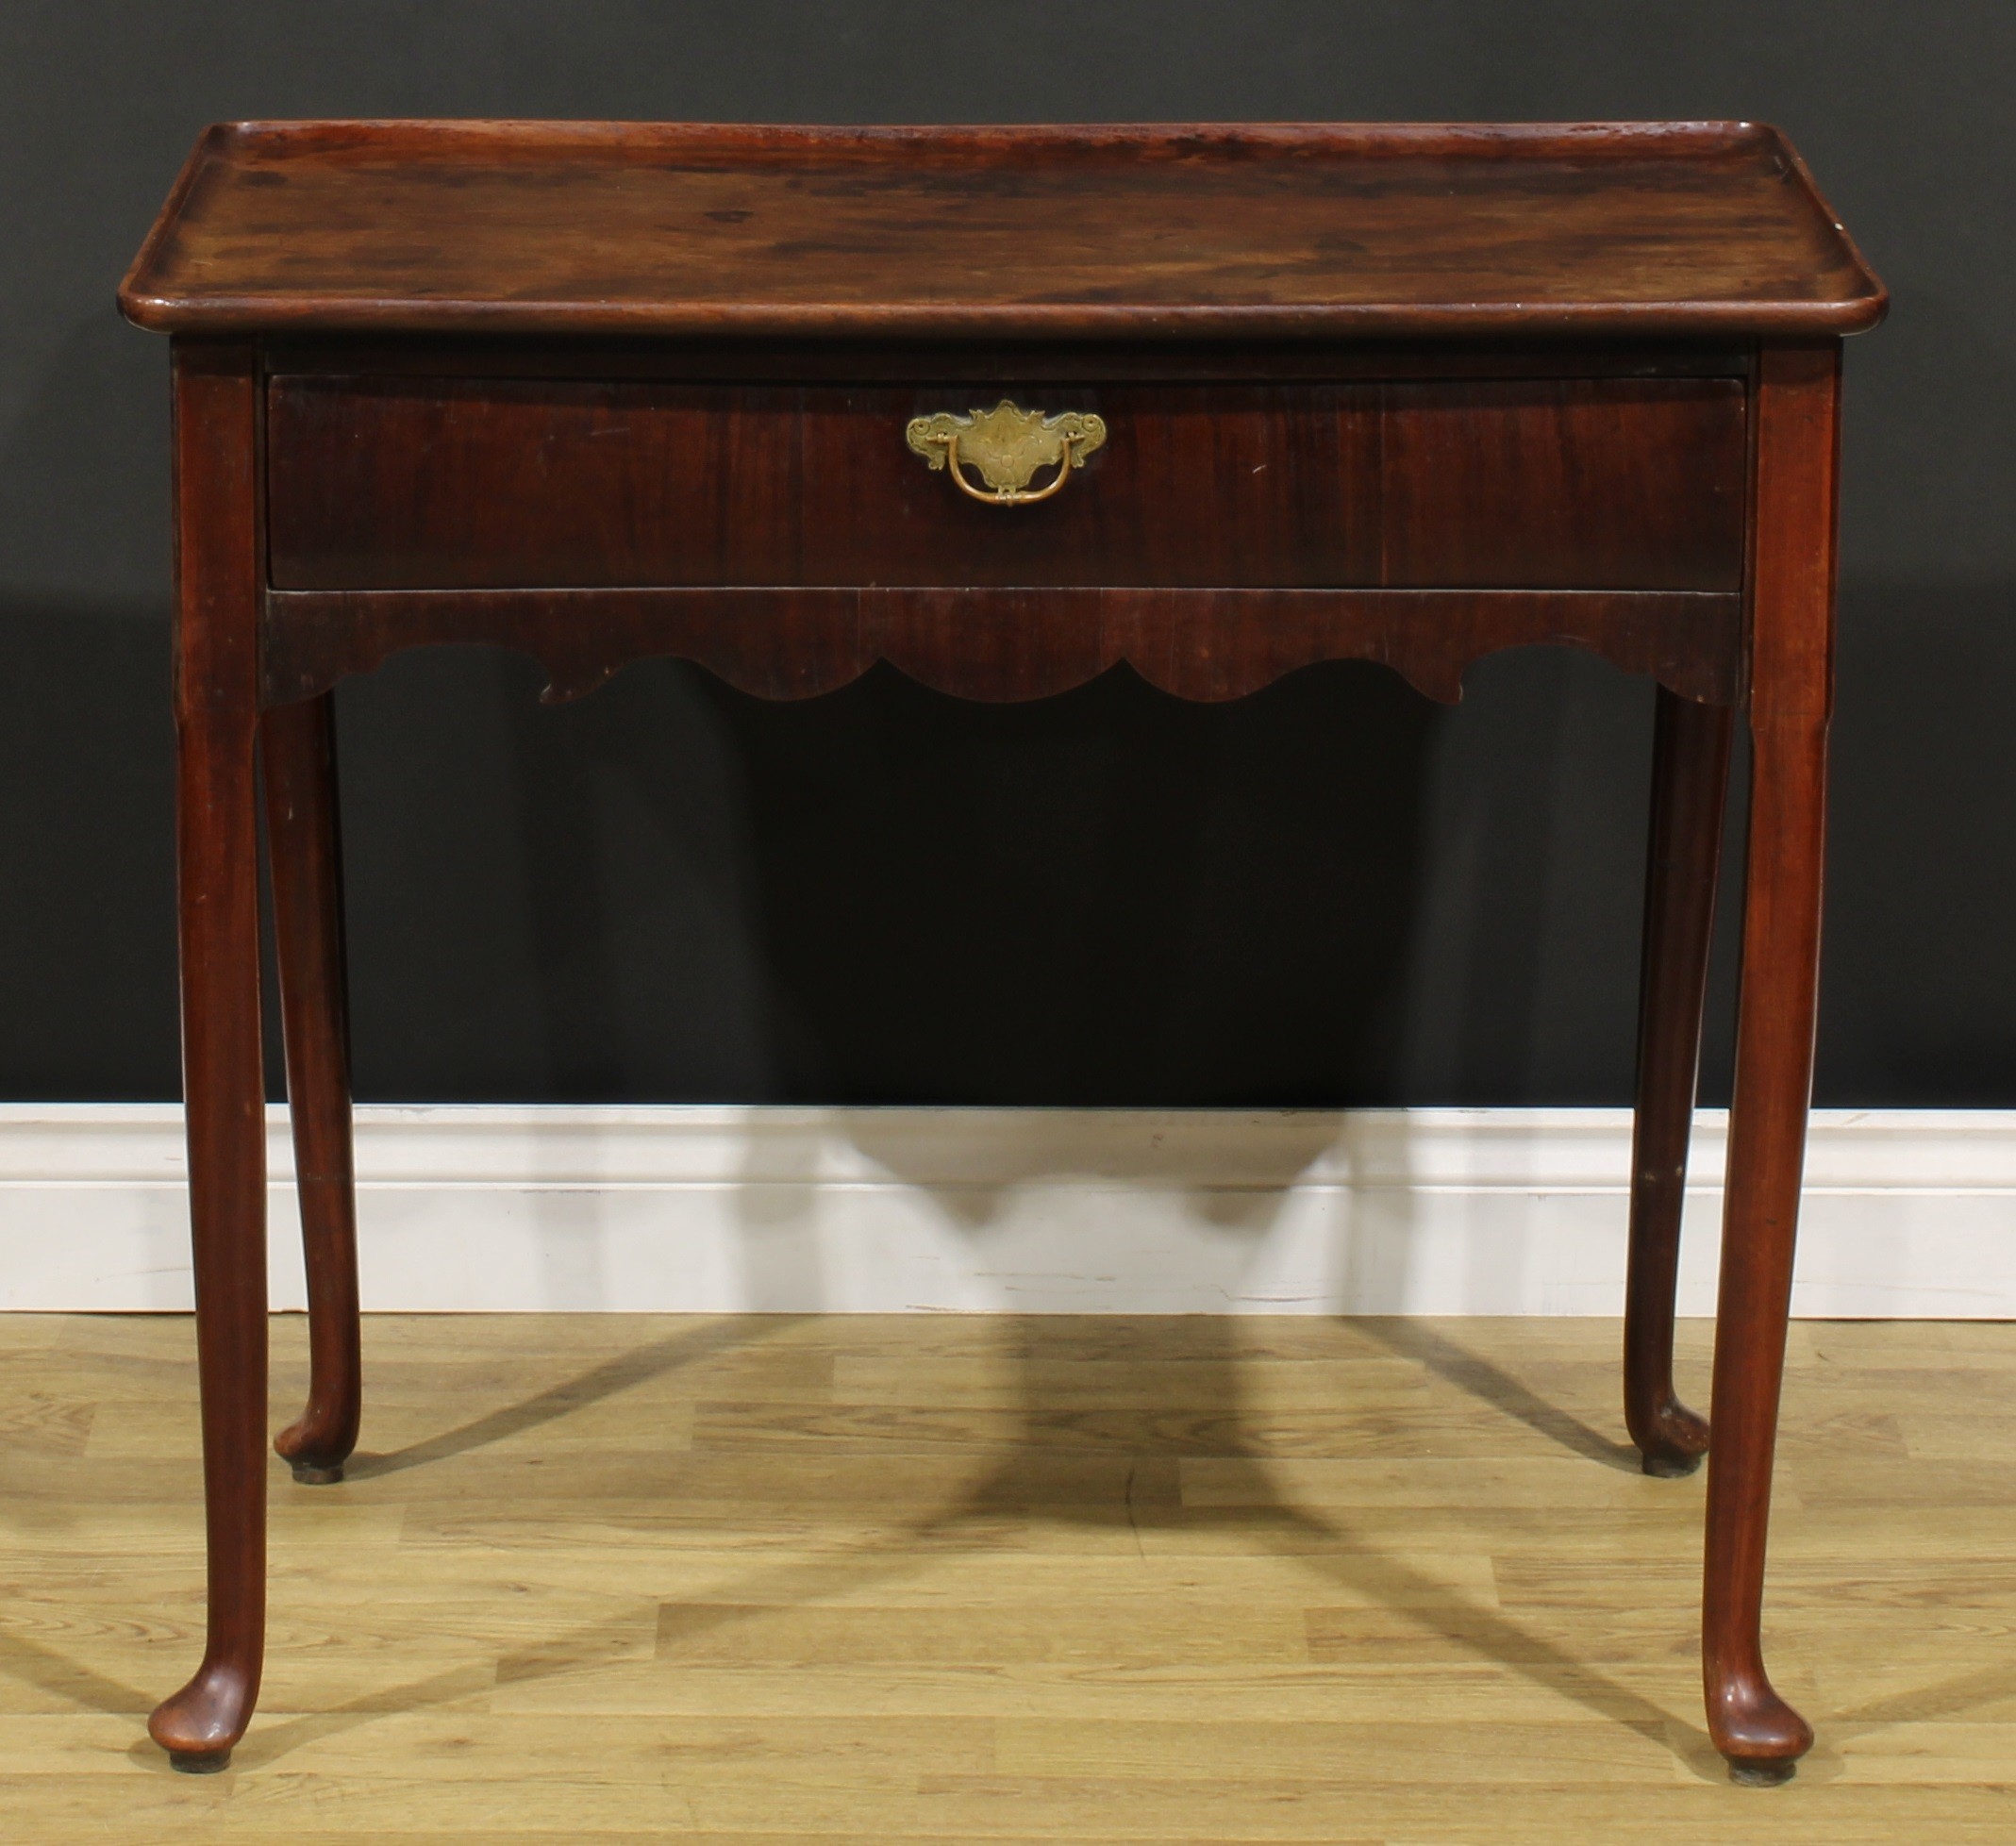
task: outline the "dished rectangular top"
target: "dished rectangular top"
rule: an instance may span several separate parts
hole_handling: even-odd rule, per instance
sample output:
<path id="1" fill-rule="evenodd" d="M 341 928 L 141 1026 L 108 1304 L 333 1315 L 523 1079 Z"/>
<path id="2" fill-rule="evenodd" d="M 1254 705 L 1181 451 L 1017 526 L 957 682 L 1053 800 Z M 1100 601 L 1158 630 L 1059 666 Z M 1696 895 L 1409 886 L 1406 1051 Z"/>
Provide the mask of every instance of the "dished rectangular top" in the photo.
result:
<path id="1" fill-rule="evenodd" d="M 120 291 L 122 308 L 141 325 L 189 334 L 276 330 L 410 333 L 1247 338 L 1506 334 L 1819 334 L 1859 330 L 1880 320 L 1887 297 L 1778 132 L 1748 124 L 860 128 L 475 122 L 222 124 L 206 131 Z"/>

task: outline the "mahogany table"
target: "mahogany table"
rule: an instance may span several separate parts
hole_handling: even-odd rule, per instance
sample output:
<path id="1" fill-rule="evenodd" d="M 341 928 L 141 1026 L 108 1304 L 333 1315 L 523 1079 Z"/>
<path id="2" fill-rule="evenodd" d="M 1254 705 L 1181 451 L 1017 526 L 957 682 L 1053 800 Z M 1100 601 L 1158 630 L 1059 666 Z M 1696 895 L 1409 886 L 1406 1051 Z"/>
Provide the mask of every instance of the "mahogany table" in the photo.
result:
<path id="1" fill-rule="evenodd" d="M 1372 657 L 1443 700 L 1480 654 L 1541 641 L 1586 648 L 1658 682 L 1624 1346 L 1624 1416 L 1649 1472 L 1687 1472 L 1710 1443 L 1670 1376 L 1676 1248 L 1730 740 L 1740 712 L 1752 742 L 1741 990 L 1713 1382 L 1704 1614 L 1704 1683 L 1712 1738 L 1741 1780 L 1781 1780 L 1812 1736 L 1766 1677 L 1758 1630 L 1768 1505 L 1811 1069 L 1833 623 L 1840 338 L 1877 323 L 1887 299 L 1782 137 L 1756 125 L 849 129 L 483 123 L 220 125 L 203 135 L 120 293 L 131 320 L 174 334 L 179 900 L 185 1074 L 209 1561 L 207 1653 L 149 1725 L 180 1769 L 222 1768 L 255 1706 L 263 1652 L 267 1350 L 257 853 L 261 770 L 308 1275 L 314 1371 L 306 1414 L 276 1439 L 301 1480 L 337 1481 L 358 1429 L 359 1360 L 331 686 L 413 644 L 479 640 L 530 651 L 565 699 L 644 655 L 681 655 L 763 696 L 822 693 L 885 658 L 928 685 L 976 700 L 1029 699 L 1077 685 L 1121 661 L 1179 697 L 1227 700 L 1318 658 Z"/>

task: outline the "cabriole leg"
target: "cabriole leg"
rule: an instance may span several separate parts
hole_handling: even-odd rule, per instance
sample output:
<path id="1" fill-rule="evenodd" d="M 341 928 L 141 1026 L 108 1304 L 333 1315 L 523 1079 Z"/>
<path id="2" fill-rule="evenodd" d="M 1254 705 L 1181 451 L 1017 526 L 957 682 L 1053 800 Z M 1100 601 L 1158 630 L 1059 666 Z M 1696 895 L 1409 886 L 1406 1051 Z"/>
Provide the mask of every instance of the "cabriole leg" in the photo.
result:
<path id="1" fill-rule="evenodd" d="M 1710 1735 L 1740 1782 L 1782 1781 L 1812 1742 L 1811 1727 L 1774 1689 L 1763 1662 L 1760 1624 L 1770 1498 L 1813 1063 L 1822 887 L 1827 727 L 1831 707 L 1840 344 L 1830 343 L 1762 350 L 1754 402 L 1756 456 L 1749 711 L 1752 761 L 1741 973 L 1711 1408 L 1714 1442 L 1708 1469 L 1704 1612 L 1704 1681 Z"/>
<path id="2" fill-rule="evenodd" d="M 1658 690 L 1651 820 L 1645 901 L 1624 1339 L 1624 1412 L 1646 1473 L 1671 1477 L 1692 1472 L 1708 1446 L 1708 1423 L 1678 1400 L 1673 1379 L 1674 1321 L 1681 1218 L 1696 1083 L 1733 721 L 1731 708 L 1699 704 L 1660 687 Z"/>
<path id="3" fill-rule="evenodd" d="M 1812 1063 L 1825 748 L 1824 723 L 1756 729 L 1745 952 L 1728 1169 L 1712 1400 L 1714 1445 L 1708 1482 L 1703 1662 L 1711 1734 L 1739 1780 L 1781 1780 L 1813 1741 L 1809 1726 L 1774 1691 L 1762 1660 L 1760 1625 L 1767 1528 Z"/>
<path id="4" fill-rule="evenodd" d="M 275 1447 L 292 1465 L 297 1482 L 337 1482 L 358 1437 L 360 1410 L 360 1340 L 340 835 L 331 694 L 268 710 L 260 725 L 267 825 L 292 1133 L 309 1305 L 311 1384 L 304 1414 L 277 1437 Z"/>
<path id="5" fill-rule="evenodd" d="M 264 1640 L 267 1328 L 263 1089 L 259 1006 L 255 744 L 257 694 L 254 370 L 249 347 L 178 346 L 175 360 L 177 523 L 175 684 L 177 732 L 177 849 L 184 1073 L 208 1547 L 207 1649 L 192 1679 L 154 1711 L 148 1728 L 179 1770 L 221 1770 L 249 1721 L 260 1682 Z"/>

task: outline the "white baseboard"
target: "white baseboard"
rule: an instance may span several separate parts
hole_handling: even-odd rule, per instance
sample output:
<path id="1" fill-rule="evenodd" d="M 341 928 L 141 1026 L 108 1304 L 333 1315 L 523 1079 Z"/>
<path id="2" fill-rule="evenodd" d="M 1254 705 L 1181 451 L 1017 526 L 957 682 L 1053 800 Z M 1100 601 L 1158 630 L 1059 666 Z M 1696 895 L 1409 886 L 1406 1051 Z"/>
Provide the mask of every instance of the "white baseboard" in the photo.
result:
<path id="1" fill-rule="evenodd" d="M 1281 1112 L 670 1106 L 363 1106 L 357 1113 L 364 1305 L 379 1310 L 899 1311 L 1612 1314 L 1621 1310 L 1629 1140 L 1627 1111 L 1544 1109 Z M 1804 1316 L 2016 1318 L 2016 1112 L 1825 1111 L 1812 1123 L 1794 1309 Z M 173 1106 L 0 1106 L 0 1309 L 174 1310 L 192 1304 L 180 1111 Z M 1712 1312 L 1725 1116 L 1700 1115 L 1683 1253 L 1681 1312 Z M 269 1115 L 273 1301 L 283 1308 L 304 1302 L 284 1110 Z"/>

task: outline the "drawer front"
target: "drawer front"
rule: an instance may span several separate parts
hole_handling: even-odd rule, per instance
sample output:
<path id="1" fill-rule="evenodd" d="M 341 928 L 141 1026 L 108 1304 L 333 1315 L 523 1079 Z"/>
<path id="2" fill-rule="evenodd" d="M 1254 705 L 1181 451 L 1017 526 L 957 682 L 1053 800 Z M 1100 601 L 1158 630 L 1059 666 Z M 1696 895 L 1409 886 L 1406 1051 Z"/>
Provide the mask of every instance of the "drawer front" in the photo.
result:
<path id="1" fill-rule="evenodd" d="M 715 586 L 1738 588 L 1741 575 L 1745 439 L 1743 388 L 1735 379 L 1567 379 L 1397 384 L 1016 386 L 1011 396 L 1030 410 L 1097 412 L 1107 438 L 1046 501 L 1011 507 L 977 504 L 905 441 L 912 418 L 988 407 L 1002 394 L 962 386 L 741 386 L 306 374 L 275 376 L 268 394 L 269 570 L 278 589 L 585 588 Z"/>

